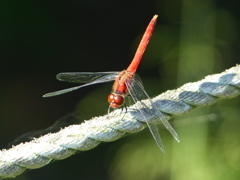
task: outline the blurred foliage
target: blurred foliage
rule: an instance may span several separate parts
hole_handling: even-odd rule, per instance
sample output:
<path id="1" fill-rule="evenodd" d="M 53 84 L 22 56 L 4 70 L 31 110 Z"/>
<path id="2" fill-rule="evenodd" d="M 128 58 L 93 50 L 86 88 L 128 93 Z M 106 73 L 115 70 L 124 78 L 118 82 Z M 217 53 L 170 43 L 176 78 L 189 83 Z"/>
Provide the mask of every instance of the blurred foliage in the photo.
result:
<path id="1" fill-rule="evenodd" d="M 52 124 L 59 118 L 73 111 L 83 113 L 82 121 L 89 117 L 106 114 L 108 106 L 106 99 L 112 85 L 95 85 L 64 95 L 47 99 L 40 97 L 45 93 L 73 86 L 67 83 L 59 82 L 54 78 L 57 73 L 67 71 L 120 71 L 128 66 L 145 29 L 149 21 L 154 14 L 159 14 L 158 23 L 138 71 L 147 91 L 151 97 L 169 89 L 175 88 L 185 83 L 199 80 L 209 74 L 218 73 L 239 63 L 240 25 L 238 20 L 240 15 L 238 2 L 218 0 L 169 0 L 95 1 L 11 1 L 1 0 L 0 5 L 0 57 L 2 66 L 0 73 L 1 86 L 0 91 L 0 144 L 3 149 L 8 143 L 25 132 L 46 128 Z M 220 180 L 240 178 L 240 143 L 239 102 L 238 98 L 218 102 L 213 106 L 200 108 L 184 116 L 174 119 L 175 128 L 181 138 L 181 143 L 176 143 L 166 130 L 160 125 L 161 136 L 165 146 L 166 154 L 161 153 L 147 129 L 139 134 L 129 136 L 112 143 L 104 143 L 93 150 L 81 153 L 62 161 L 57 162 L 40 169 L 27 172 L 16 178 L 21 180 L 56 179 L 110 179 L 114 180 L 123 179 L 173 180 L 202 179 Z"/>

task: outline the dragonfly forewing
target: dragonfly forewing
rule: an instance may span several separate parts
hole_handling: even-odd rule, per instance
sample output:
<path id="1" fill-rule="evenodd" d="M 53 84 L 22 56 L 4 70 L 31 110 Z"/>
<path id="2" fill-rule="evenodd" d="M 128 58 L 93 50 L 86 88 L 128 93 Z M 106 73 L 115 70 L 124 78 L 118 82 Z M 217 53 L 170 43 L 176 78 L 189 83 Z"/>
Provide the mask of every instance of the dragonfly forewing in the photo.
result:
<path id="1" fill-rule="evenodd" d="M 113 73 L 109 74 L 106 75 L 105 73 L 105 76 L 101 76 L 93 81 L 89 83 L 82 85 L 69 88 L 53 92 L 48 93 L 42 96 L 45 97 L 50 97 L 55 96 L 66 93 L 79 89 L 83 87 L 84 87 L 95 84 L 109 82 L 115 80 L 115 78 L 116 78 L 118 74 L 116 73 Z"/>
<path id="2" fill-rule="evenodd" d="M 160 112 L 154 104 L 153 102 L 144 89 L 144 88 L 138 75 L 136 73 L 134 79 L 132 79 L 126 82 L 127 87 L 130 95 L 137 105 L 138 106 L 141 113 L 145 119 L 150 130 L 155 140 L 160 148 L 163 149 L 163 147 L 160 136 L 158 130 L 157 125 L 149 122 L 148 118 L 146 117 L 152 116 L 156 116 L 161 120 L 163 124 L 166 128 L 179 143 L 179 138 L 176 132 L 171 125 L 167 120 L 164 115 Z M 146 108 L 153 110 L 153 113 L 149 114 L 151 112 L 146 111 Z M 149 103 L 147 104 L 142 101 L 143 99 L 147 99 Z"/>
<path id="3" fill-rule="evenodd" d="M 115 71 L 111 71 L 113 72 L 69 72 L 61 73 L 57 74 L 56 78 L 61 81 L 63 81 L 75 83 L 89 83 L 94 81 L 98 79 L 103 77 L 107 78 L 111 78 L 111 75 L 114 75 L 112 76 L 119 74 L 119 72 Z"/>
<path id="4" fill-rule="evenodd" d="M 146 122 L 153 137 L 160 149 L 164 152 L 165 152 L 164 148 L 160 135 L 158 131 L 158 129 L 157 125 L 149 122 L 148 117 L 151 115 L 145 110 L 148 108 L 146 104 L 141 101 L 141 99 L 137 93 L 138 90 L 135 88 L 134 87 L 132 80 L 130 81 L 126 81 L 126 84 L 128 91 L 132 98 L 134 102 L 135 102 L 138 109 L 142 115 Z"/>

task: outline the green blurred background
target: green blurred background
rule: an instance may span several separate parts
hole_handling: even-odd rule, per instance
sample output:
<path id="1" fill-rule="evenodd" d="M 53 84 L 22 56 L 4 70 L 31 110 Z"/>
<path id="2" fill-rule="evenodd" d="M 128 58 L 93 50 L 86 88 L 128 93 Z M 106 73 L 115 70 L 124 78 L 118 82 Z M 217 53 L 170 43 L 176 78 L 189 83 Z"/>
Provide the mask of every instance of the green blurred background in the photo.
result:
<path id="1" fill-rule="evenodd" d="M 240 15 L 238 1 L 210 0 L 144 0 L 100 1 L 96 0 L 80 1 L 73 0 L 65 1 L 17 1 L 1 0 L 0 5 L 0 58 L 1 62 L 0 79 L 1 84 L 0 93 L 0 147 L 4 148 L 17 137 L 27 132 L 48 127 L 61 117 L 73 111 L 80 112 L 83 120 L 95 116 L 106 114 L 108 106 L 106 98 L 111 88 L 111 83 L 87 87 L 75 92 L 60 96 L 45 99 L 41 97 L 45 93 L 69 87 L 73 84 L 59 82 L 55 79 L 55 75 L 60 72 L 107 71 L 119 71 L 125 69 L 131 60 L 142 35 L 148 23 L 154 14 L 159 14 L 158 21 L 154 33 L 138 70 L 147 91 L 151 97 L 169 89 L 174 89 L 185 83 L 199 80 L 210 74 L 218 73 L 239 63 L 240 25 L 239 19 Z M 55 162 L 45 167 L 35 170 L 31 170 L 16 178 L 20 180 L 64 179 L 133 180 L 165 180 L 240 179 L 240 147 L 239 98 L 221 101 L 210 107 L 199 108 L 187 115 L 175 118 L 171 121 L 181 139 L 181 143 L 176 143 L 163 126 L 159 126 L 166 153 L 165 155 L 159 150 L 148 129 L 136 134 L 128 136 L 112 143 L 105 143 L 92 150 L 77 154 L 65 160 Z"/>

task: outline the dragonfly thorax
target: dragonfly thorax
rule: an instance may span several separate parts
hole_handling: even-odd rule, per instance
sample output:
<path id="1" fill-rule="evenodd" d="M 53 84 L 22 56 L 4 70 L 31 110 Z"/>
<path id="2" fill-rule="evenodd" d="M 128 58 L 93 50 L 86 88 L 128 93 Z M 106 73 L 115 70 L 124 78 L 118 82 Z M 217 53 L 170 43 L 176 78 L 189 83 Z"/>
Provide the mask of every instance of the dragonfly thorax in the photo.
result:
<path id="1" fill-rule="evenodd" d="M 108 95 L 108 101 L 110 105 L 110 107 L 117 108 L 122 106 L 123 104 L 124 106 L 124 96 L 119 94 L 113 93 L 112 93 Z"/>

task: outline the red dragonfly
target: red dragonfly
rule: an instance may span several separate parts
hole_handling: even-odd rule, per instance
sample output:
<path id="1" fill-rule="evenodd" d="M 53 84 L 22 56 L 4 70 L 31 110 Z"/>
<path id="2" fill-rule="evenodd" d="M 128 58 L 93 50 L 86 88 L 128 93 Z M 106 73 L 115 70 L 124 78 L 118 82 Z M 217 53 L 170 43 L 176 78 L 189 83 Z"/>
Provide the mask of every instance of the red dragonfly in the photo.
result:
<path id="1" fill-rule="evenodd" d="M 136 104 L 138 109 L 141 113 L 145 120 L 157 144 L 164 153 L 164 148 L 159 134 L 158 129 L 156 124 L 150 122 L 147 117 L 151 116 L 159 118 L 167 129 L 179 143 L 179 138 L 177 134 L 173 128 L 161 112 L 156 107 L 153 102 L 144 89 L 139 76 L 135 73 L 142 58 L 144 52 L 146 48 L 152 34 L 158 16 L 154 15 L 147 28 L 145 32 L 139 45 L 135 55 L 131 63 L 127 69 L 120 72 L 80 72 L 60 73 L 56 76 L 58 80 L 63 81 L 78 83 L 86 83 L 83 85 L 74 87 L 58 91 L 45 94 L 43 97 L 47 97 L 54 96 L 69 92 L 90 85 L 112 81 L 116 80 L 113 85 L 112 92 L 108 97 L 109 107 L 114 108 L 122 107 L 124 105 L 126 96 L 130 95 Z M 151 108 L 154 113 L 149 115 L 149 112 L 146 112 L 146 108 Z M 141 100 L 147 99 L 149 105 L 148 106 Z"/>

